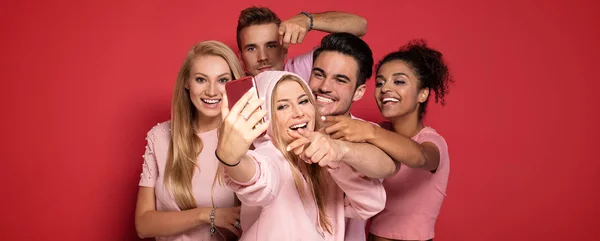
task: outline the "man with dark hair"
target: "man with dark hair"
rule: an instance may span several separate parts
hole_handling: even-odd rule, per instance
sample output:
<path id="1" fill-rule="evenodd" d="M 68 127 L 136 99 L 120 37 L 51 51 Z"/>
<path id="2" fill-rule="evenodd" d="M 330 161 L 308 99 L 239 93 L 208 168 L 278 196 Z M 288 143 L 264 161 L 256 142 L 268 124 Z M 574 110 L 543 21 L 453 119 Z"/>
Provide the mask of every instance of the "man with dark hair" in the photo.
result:
<path id="1" fill-rule="evenodd" d="M 320 114 L 328 119 L 338 116 L 346 116 L 356 119 L 350 112 L 352 103 L 361 99 L 366 91 L 366 80 L 371 77 L 374 61 L 372 52 L 367 43 L 360 38 L 348 33 L 332 33 L 323 38 L 319 47 L 310 54 L 306 54 L 299 56 L 286 66 L 287 71 L 303 73 L 310 69 L 309 85 L 316 98 L 317 108 Z M 331 142 L 343 146 L 341 149 L 347 148 L 354 151 L 351 155 L 345 155 L 341 158 L 358 171 L 371 178 L 383 178 L 393 173 L 397 168 L 396 164 L 391 158 L 378 148 L 366 143 L 352 143 L 328 138 Z M 345 241 L 362 241 L 366 240 L 365 227 L 365 221 L 356 219 L 346 219 Z M 326 121 L 325 133 L 330 132 L 330 127 Z M 313 143 L 318 146 L 323 143 Z"/>

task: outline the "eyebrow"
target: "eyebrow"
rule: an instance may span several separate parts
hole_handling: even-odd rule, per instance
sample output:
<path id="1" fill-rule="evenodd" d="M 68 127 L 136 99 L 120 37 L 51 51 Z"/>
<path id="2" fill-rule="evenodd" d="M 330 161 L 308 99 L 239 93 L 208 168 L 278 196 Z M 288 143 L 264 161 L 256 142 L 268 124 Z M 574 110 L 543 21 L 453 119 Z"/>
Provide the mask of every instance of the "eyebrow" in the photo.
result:
<path id="1" fill-rule="evenodd" d="M 402 76 L 402 75 L 407 77 L 408 78 L 410 77 L 406 74 L 402 72 L 400 72 L 392 74 L 392 76 Z M 377 75 L 376 78 L 384 78 L 384 76 L 382 75 Z"/>
<path id="2" fill-rule="evenodd" d="M 244 46 L 244 48 L 255 47 L 259 46 L 258 45 L 253 43 L 252 44 L 248 44 Z M 270 41 L 266 43 L 266 45 L 273 44 L 277 45 L 276 44 L 279 42 L 275 41 Z"/>
<path id="3" fill-rule="evenodd" d="M 347 75 L 339 74 L 335 74 L 337 75 L 333 75 L 337 78 L 346 79 L 344 80 L 350 81 L 350 79 Z M 317 71 L 319 72 L 324 73 L 326 72 L 322 69 L 317 67 L 315 67 L 314 66 L 313 71 Z"/>
<path id="4" fill-rule="evenodd" d="M 276 102 L 289 102 L 289 99 L 281 99 Z M 298 100 L 302 98 L 307 96 L 307 94 L 303 94 L 301 95 L 297 98 Z"/>
<path id="5" fill-rule="evenodd" d="M 203 73 L 197 72 L 198 73 L 194 73 L 194 75 L 200 75 L 206 77 L 207 77 L 209 76 Z M 218 77 L 223 77 L 228 75 L 232 75 L 229 73 L 223 73 L 217 76 Z"/>

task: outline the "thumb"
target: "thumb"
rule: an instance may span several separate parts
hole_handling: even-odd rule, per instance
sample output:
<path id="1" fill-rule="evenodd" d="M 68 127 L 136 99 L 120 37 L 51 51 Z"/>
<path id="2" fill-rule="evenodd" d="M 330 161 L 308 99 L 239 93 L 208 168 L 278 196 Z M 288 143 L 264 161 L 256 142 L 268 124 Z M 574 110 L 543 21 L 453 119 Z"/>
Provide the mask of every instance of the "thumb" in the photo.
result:
<path id="1" fill-rule="evenodd" d="M 310 131 L 302 129 L 298 129 L 297 133 L 304 137 L 310 140 L 312 140 L 312 138 L 316 135 L 314 131 Z"/>
<path id="2" fill-rule="evenodd" d="M 303 138 L 303 136 L 293 131 L 288 129 L 287 131 L 290 136 L 295 139 Z M 300 130 L 299 128 L 298 133 Z"/>
<path id="3" fill-rule="evenodd" d="M 224 91 L 222 94 L 221 107 L 220 105 L 221 113 L 221 117 L 223 121 L 224 121 L 226 117 L 229 113 L 228 100 L 227 95 Z"/>

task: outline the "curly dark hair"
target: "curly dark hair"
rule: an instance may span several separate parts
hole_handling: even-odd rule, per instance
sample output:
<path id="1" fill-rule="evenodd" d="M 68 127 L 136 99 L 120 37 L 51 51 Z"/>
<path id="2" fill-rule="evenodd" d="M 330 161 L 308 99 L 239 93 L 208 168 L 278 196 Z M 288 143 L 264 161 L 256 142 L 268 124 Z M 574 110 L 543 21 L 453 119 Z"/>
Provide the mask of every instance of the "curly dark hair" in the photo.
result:
<path id="1" fill-rule="evenodd" d="M 435 92 L 435 101 L 436 103 L 440 102 L 442 106 L 445 106 L 445 97 L 448 93 L 450 84 L 454 82 L 454 80 L 449 71 L 449 69 L 443 58 L 443 54 L 437 50 L 428 47 L 426 41 L 422 39 L 413 40 L 403 46 L 397 51 L 388 54 L 376 65 L 376 74 L 382 65 L 391 61 L 398 60 L 402 61 L 408 65 L 412 69 L 419 81 L 419 88 L 427 88 L 431 91 Z M 427 100 L 419 107 L 419 118 L 421 119 L 426 112 Z"/>

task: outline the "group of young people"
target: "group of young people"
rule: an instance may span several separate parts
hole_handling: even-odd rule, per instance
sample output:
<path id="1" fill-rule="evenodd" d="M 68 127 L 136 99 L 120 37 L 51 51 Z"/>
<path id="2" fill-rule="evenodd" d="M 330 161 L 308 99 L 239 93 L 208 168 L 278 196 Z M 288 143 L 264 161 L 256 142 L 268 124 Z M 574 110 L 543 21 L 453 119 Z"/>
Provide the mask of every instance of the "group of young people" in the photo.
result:
<path id="1" fill-rule="evenodd" d="M 237 29 L 237 44 L 239 56 L 222 42 L 212 40 L 199 42 L 189 50 L 175 82 L 171 106 L 171 119 L 155 126 L 147 133 L 135 217 L 135 227 L 140 238 L 154 237 L 158 240 L 309 240 L 355 241 L 362 240 L 430 240 L 434 238 L 434 228 L 446 191 L 449 169 L 448 147 L 443 137 L 422 122 L 431 95 L 435 92 L 435 102 L 443 103 L 452 79 L 440 52 L 427 46 L 424 40 L 416 40 L 405 44 L 397 51 L 388 54 L 375 65 L 371 48 L 360 38 L 366 34 L 367 21 L 359 16 L 343 12 L 301 13 L 283 22 L 270 9 L 262 7 L 249 7 L 240 13 Z M 378 107 L 386 122 L 377 124 L 352 116 L 351 105 L 362 98 L 367 89 L 365 84 L 375 70 L 374 96 Z M 248 91 L 230 110 L 225 89 L 225 83 L 248 75 L 256 77 L 256 88 Z M 306 53 L 287 60 L 287 49 L 294 44 L 300 44 L 310 31 L 328 32 L 319 45 Z"/>

